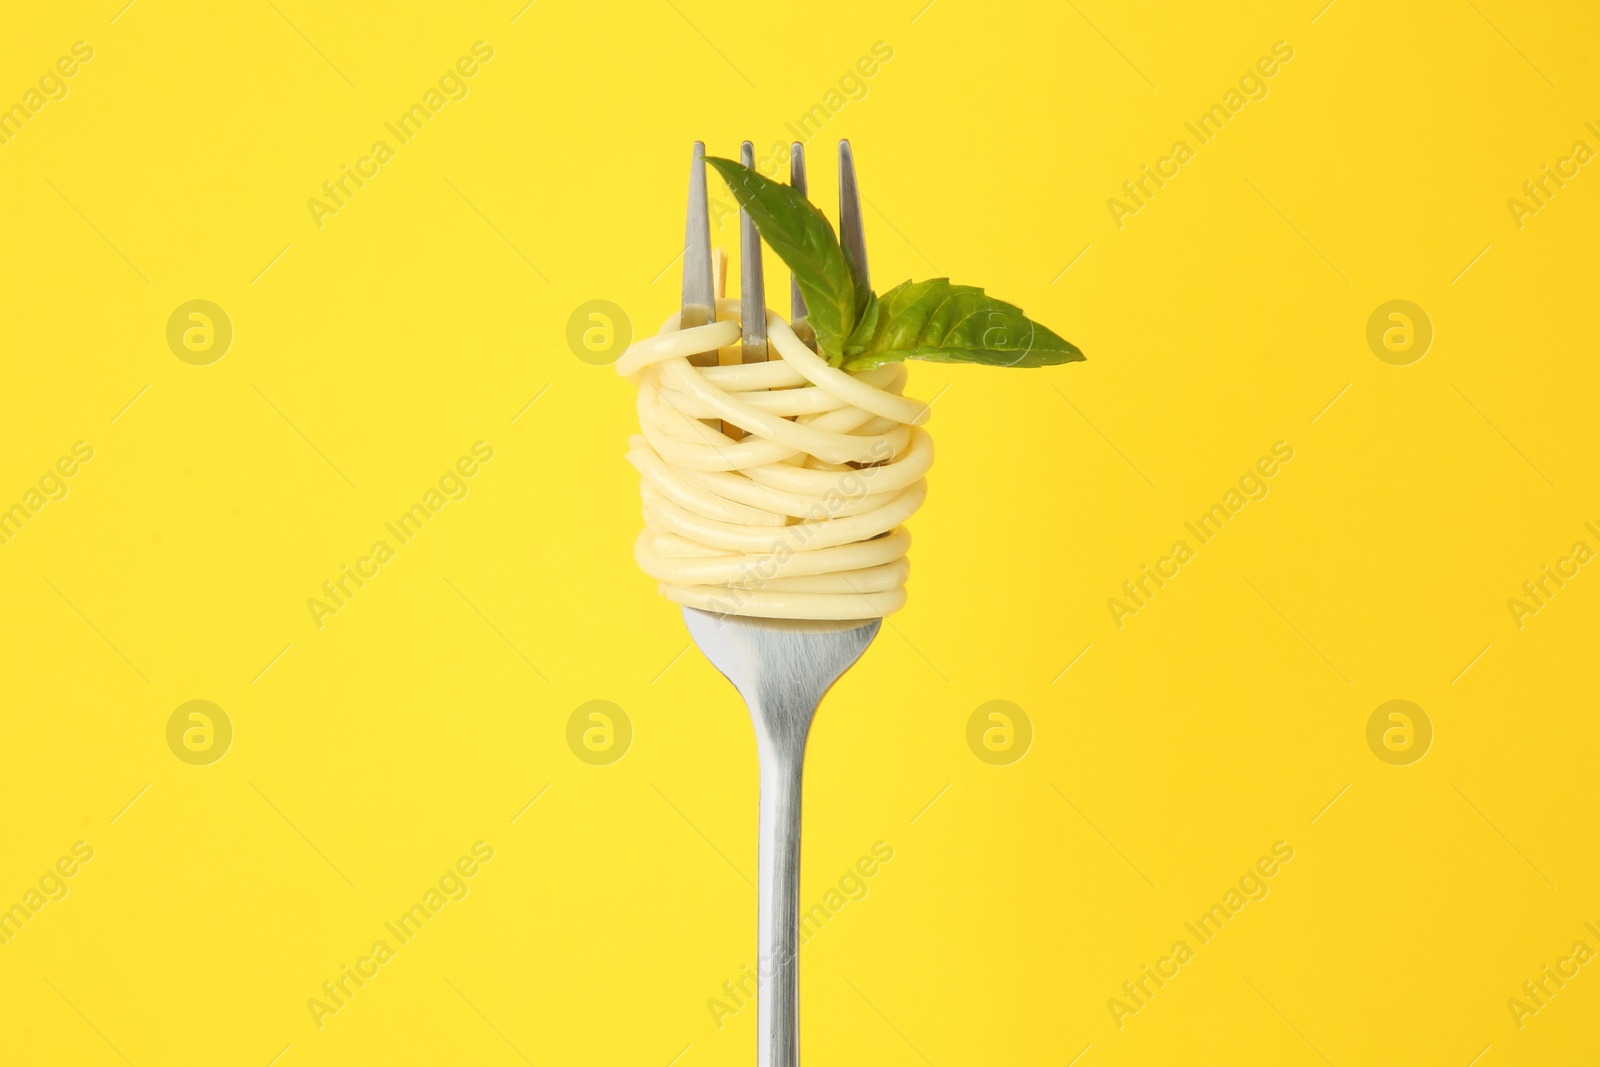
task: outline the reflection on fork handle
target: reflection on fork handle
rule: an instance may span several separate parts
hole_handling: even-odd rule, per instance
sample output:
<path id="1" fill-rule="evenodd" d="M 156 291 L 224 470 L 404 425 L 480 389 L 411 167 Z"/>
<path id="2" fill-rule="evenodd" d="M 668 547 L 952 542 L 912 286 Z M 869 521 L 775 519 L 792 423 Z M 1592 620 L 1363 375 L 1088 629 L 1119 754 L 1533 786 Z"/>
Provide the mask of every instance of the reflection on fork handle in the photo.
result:
<path id="1" fill-rule="evenodd" d="M 791 751 L 761 738 L 759 839 L 758 972 L 758 1067 L 798 1067 L 798 983 L 800 834 L 804 736 Z"/>

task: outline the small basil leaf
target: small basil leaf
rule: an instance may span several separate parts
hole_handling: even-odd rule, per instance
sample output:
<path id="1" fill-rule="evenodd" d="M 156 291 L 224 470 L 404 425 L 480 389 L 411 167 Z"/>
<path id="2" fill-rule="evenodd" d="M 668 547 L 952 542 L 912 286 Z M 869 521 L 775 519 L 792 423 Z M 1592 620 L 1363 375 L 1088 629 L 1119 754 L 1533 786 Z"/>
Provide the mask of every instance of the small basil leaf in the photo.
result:
<path id="1" fill-rule="evenodd" d="M 861 338 L 872 338 L 880 319 L 882 305 L 877 295 L 868 290 L 865 305 L 855 329 L 846 340 L 843 347 L 844 361 L 847 362 L 867 349 Z"/>
<path id="2" fill-rule="evenodd" d="M 859 311 L 855 280 L 831 225 L 820 211 L 792 187 L 772 181 L 731 160 L 708 156 L 705 161 L 719 172 L 766 242 L 791 270 L 808 306 L 807 320 L 815 334 L 820 353 L 835 367 L 844 359 L 844 342 L 856 326 Z"/>
<path id="3" fill-rule="evenodd" d="M 988 296 L 981 288 L 955 285 L 943 278 L 914 283 L 904 282 L 879 299 L 870 320 L 866 315 L 845 344 L 845 370 L 855 372 L 906 359 L 951 362 L 968 362 L 999 366 L 1035 367 L 1084 360 L 1083 354 L 1075 347 L 1010 304 Z"/>

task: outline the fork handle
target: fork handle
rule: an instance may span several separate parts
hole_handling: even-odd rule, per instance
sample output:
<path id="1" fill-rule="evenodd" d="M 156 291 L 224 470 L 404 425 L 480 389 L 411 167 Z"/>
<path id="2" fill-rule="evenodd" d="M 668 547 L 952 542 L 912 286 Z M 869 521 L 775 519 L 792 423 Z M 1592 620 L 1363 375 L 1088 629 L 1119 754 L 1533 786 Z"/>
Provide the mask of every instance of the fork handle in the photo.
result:
<path id="1" fill-rule="evenodd" d="M 882 620 L 803 622 L 721 615 L 684 606 L 683 614 L 691 636 L 714 666 L 735 686 L 748 707 L 756 737 L 760 779 L 758 838 L 758 1067 L 798 1067 L 798 954 L 799 948 L 802 773 L 807 739 L 817 708 L 832 685 L 855 663 L 879 631 Z"/>
<path id="2" fill-rule="evenodd" d="M 789 741 L 760 738 L 758 961 L 758 1067 L 798 1067 L 798 986 L 800 845 L 804 734 L 797 745 Z"/>

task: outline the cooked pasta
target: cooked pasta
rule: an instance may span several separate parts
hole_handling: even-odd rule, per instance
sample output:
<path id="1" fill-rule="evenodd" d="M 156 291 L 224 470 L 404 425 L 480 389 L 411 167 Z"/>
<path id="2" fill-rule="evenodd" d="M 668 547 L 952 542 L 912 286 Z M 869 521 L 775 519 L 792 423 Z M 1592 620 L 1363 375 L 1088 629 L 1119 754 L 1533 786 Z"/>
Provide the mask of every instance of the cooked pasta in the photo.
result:
<path id="1" fill-rule="evenodd" d="M 637 383 L 640 434 L 631 437 L 628 460 L 640 473 L 645 528 L 635 543 L 635 560 L 673 602 L 720 613 L 773 618 L 848 620 L 884 616 L 904 606 L 910 536 L 902 525 L 923 502 L 934 449 L 923 424 L 928 405 L 902 395 L 907 369 L 899 362 L 853 375 L 833 367 L 809 349 L 782 318 L 768 310 L 769 362 L 702 367 L 690 364 L 690 356 L 727 349 L 736 361 L 741 334 L 738 301 L 718 300 L 718 321 L 681 331 L 674 315 L 657 335 L 638 341 L 617 361 L 617 371 Z"/>

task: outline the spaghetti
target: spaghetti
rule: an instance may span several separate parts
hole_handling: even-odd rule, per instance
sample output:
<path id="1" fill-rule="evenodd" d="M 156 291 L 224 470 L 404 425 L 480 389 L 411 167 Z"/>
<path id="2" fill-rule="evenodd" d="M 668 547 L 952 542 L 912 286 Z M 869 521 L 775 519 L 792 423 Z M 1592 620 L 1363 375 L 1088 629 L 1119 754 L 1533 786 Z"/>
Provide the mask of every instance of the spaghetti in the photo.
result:
<path id="1" fill-rule="evenodd" d="M 674 315 L 657 335 L 634 343 L 618 362 L 617 371 L 637 383 L 640 434 L 631 437 L 628 460 L 640 473 L 645 528 L 635 543 L 635 559 L 669 600 L 723 614 L 776 618 L 846 620 L 884 616 L 904 606 L 910 536 L 902 525 L 926 499 L 925 477 L 933 458 L 932 440 L 923 428 L 928 405 L 902 395 L 907 373 L 901 362 L 854 374 L 831 366 L 807 347 L 780 316 L 766 312 L 771 357 L 768 362 L 699 367 L 689 357 L 716 351 L 736 356 L 741 336 L 738 301 L 722 299 L 716 322 L 683 330 Z"/>

